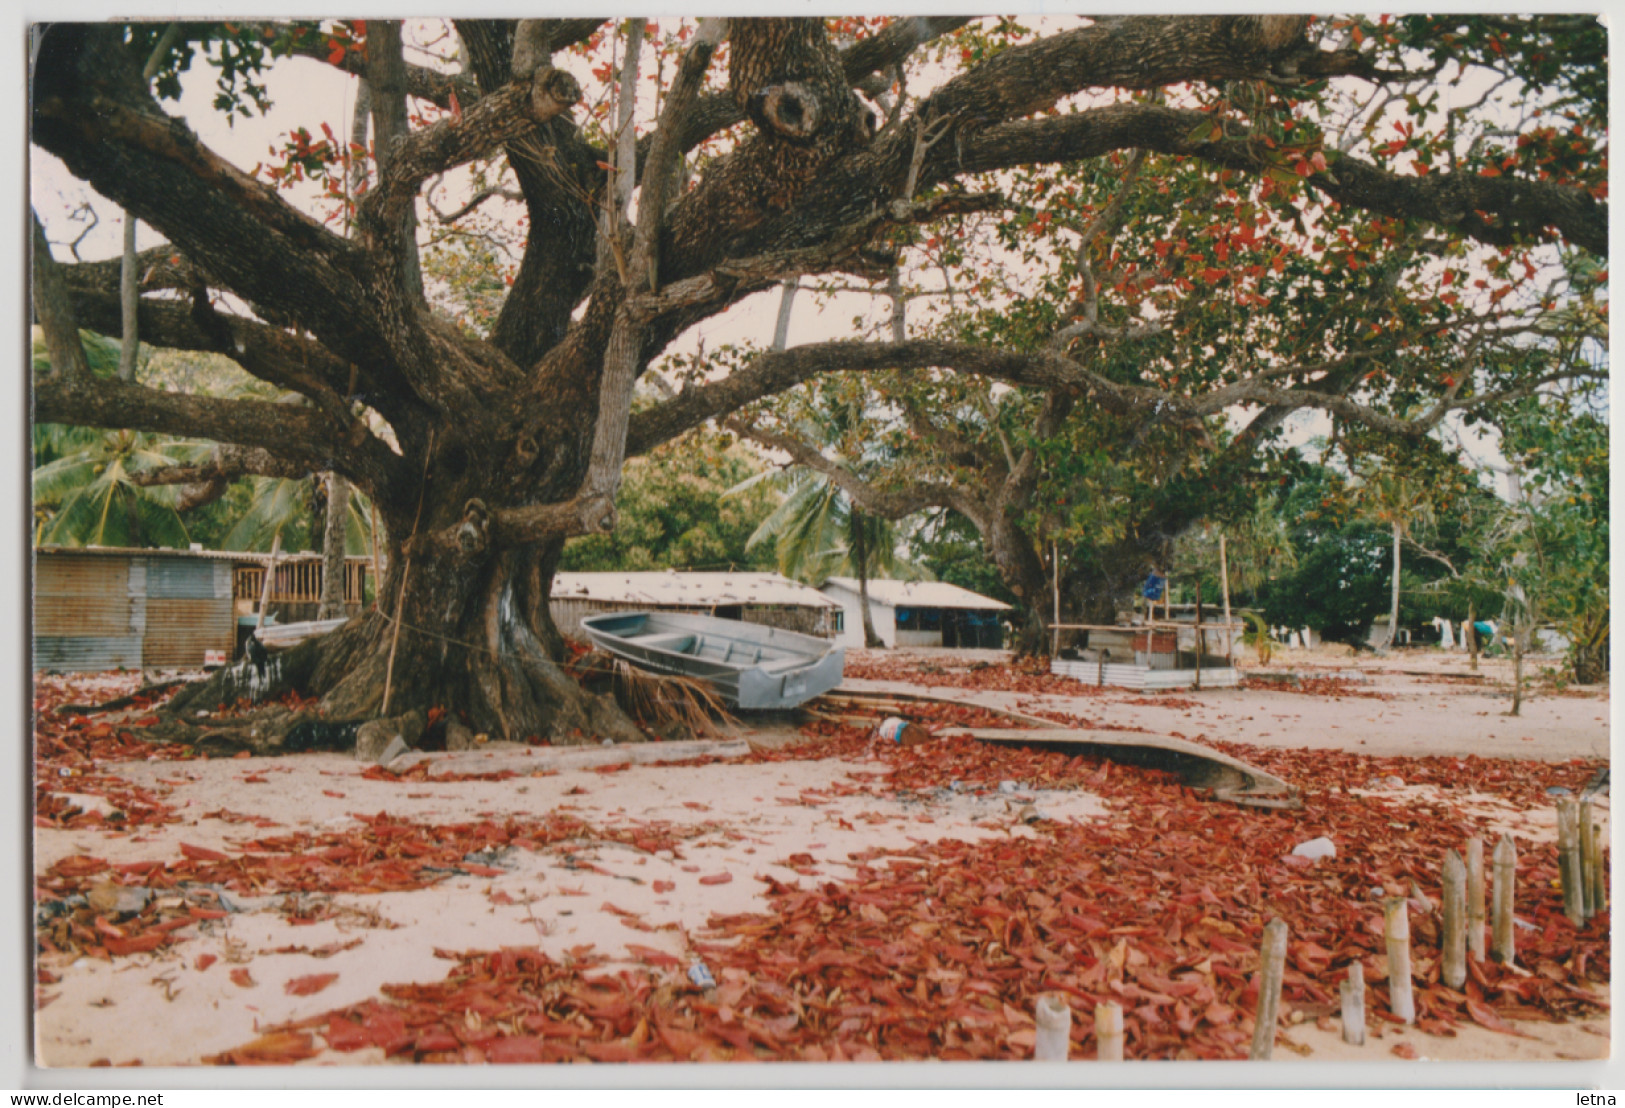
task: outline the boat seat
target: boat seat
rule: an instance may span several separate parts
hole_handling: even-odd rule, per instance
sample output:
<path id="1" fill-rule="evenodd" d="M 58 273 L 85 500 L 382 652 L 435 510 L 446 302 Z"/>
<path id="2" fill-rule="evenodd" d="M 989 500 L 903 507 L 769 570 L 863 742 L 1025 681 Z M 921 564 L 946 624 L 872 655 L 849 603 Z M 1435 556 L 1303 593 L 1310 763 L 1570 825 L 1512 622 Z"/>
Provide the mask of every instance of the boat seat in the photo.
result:
<path id="1" fill-rule="evenodd" d="M 693 645 L 694 635 L 686 633 L 669 632 L 640 636 L 631 640 L 640 646 L 656 648 L 681 653 L 685 652 Z"/>
<path id="2" fill-rule="evenodd" d="M 760 669 L 764 672 L 771 674 L 782 674 L 809 664 L 813 659 L 796 656 L 791 656 L 761 663 Z"/>

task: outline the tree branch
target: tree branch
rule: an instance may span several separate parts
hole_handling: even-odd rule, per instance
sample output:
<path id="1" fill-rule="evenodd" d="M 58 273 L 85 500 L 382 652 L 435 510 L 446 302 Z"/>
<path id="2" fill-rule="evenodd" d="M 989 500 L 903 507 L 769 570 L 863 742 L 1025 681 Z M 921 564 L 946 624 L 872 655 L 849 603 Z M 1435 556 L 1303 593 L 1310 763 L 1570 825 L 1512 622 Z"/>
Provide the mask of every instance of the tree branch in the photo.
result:
<path id="1" fill-rule="evenodd" d="M 387 165 L 378 187 L 363 200 L 358 219 L 376 233 L 395 224 L 411 206 L 422 182 L 435 174 L 489 154 L 501 146 L 568 110 L 581 98 L 581 88 L 574 78 L 563 70 L 546 68 L 536 71 L 528 85 L 512 84 L 480 100 L 478 104 L 464 112 L 461 121 L 444 118 L 430 127 L 404 136 L 391 144 Z"/>
<path id="2" fill-rule="evenodd" d="M 92 379 L 78 380 L 51 378 L 34 384 L 34 416 L 39 421 L 97 427 L 138 429 L 260 448 L 270 453 L 297 459 L 322 459 L 314 468 L 340 470 L 366 489 L 387 489 L 401 460 L 362 426 L 360 436 L 315 408 L 255 400 L 227 400 L 159 390 L 120 381 Z"/>
<path id="3" fill-rule="evenodd" d="M 90 367 L 79 336 L 76 316 L 61 266 L 51 255 L 50 246 L 36 211 L 31 208 L 32 234 L 32 302 L 35 316 L 44 333 L 53 375 L 75 378 L 90 377 Z"/>
<path id="4" fill-rule="evenodd" d="M 1306 179 L 1308 184 L 1341 204 L 1394 216 L 1443 224 L 1491 245 L 1510 245 L 1525 237 L 1543 237 L 1546 227 L 1555 225 L 1567 240 L 1601 256 L 1607 256 L 1608 206 L 1580 188 L 1503 176 L 1490 178 L 1462 173 L 1442 173 L 1419 177 L 1400 177 L 1354 157 L 1344 156 Z M 1074 114 L 989 128 L 966 141 L 958 165 L 936 165 L 937 172 L 984 172 L 1025 164 L 1079 160 L 1137 147 L 1165 154 L 1194 156 L 1226 168 L 1258 174 L 1271 166 L 1270 152 L 1237 121 L 1224 121 L 1225 138 L 1205 139 L 1219 121 L 1210 113 L 1145 104 L 1119 104 Z"/>
<path id="5" fill-rule="evenodd" d="M 676 160 L 679 156 L 678 132 L 697 95 L 712 56 L 727 30 L 726 20 L 704 20 L 680 63 L 678 73 L 665 101 L 650 152 L 628 267 L 629 293 L 647 284 L 651 292 L 658 291 L 658 264 L 656 255 Z M 616 314 L 603 358 L 603 370 L 599 381 L 597 418 L 581 495 L 612 498 L 619 484 L 626 449 L 631 397 L 637 373 L 642 363 L 642 323 L 624 308 Z M 607 529 L 614 527 L 614 512 L 599 521 Z"/>
<path id="6" fill-rule="evenodd" d="M 959 488 L 932 482 L 916 481 L 883 489 L 859 477 L 846 467 L 826 457 L 812 445 L 797 437 L 776 432 L 735 417 L 724 421 L 723 426 L 768 448 L 781 451 L 790 456 L 794 463 L 824 476 L 843 490 L 854 503 L 870 514 L 893 520 L 933 507 L 951 508 L 973 516 L 980 510 Z"/>
<path id="7" fill-rule="evenodd" d="M 46 31 L 37 64 L 32 139 L 62 159 L 72 173 L 162 233 L 191 259 L 207 259 L 210 280 L 249 301 L 263 317 L 295 319 L 353 360 L 364 361 L 375 338 L 365 327 L 370 316 L 353 275 L 361 265 L 361 251 L 285 203 L 272 189 L 246 175 L 202 145 L 182 121 L 162 115 L 124 55 L 116 28 L 90 24 L 55 24 Z"/>

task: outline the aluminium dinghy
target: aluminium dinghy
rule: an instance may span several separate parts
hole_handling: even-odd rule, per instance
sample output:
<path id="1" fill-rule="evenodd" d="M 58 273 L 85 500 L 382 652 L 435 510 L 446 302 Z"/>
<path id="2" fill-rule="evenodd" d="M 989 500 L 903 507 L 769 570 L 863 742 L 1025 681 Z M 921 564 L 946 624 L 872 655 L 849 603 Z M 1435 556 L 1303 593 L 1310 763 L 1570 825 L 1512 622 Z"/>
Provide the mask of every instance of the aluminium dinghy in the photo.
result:
<path id="1" fill-rule="evenodd" d="M 617 611 L 583 617 L 579 625 L 595 646 L 648 672 L 700 680 L 710 684 L 730 707 L 745 709 L 790 709 L 835 687 L 842 679 L 845 649 L 818 637 L 768 626 L 696 614 L 658 611 Z"/>

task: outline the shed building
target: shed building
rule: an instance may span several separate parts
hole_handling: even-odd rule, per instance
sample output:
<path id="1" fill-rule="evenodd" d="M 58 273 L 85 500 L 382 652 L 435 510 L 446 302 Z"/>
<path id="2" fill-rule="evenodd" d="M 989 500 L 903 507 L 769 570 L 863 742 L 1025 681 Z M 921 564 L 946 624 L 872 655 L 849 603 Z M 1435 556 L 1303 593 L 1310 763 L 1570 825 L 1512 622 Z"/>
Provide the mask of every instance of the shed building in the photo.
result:
<path id="1" fill-rule="evenodd" d="M 47 546 L 35 550 L 33 604 L 33 668 L 55 672 L 202 667 L 216 651 L 222 661 L 236 656 L 240 622 L 252 622 L 260 602 L 268 555 L 239 552 L 132 548 Z M 320 597 L 321 555 L 309 554 L 278 560 L 269 607 L 272 616 Z M 367 564 L 365 558 L 351 558 L 347 567 L 347 608 L 352 615 L 360 611 Z"/>
<path id="2" fill-rule="evenodd" d="M 954 647 L 1002 648 L 1005 629 L 1000 614 L 1011 609 L 1007 604 L 945 582 L 909 582 L 894 580 L 871 580 L 866 583 L 876 635 L 888 646 Z M 854 577 L 830 577 L 821 590 L 843 609 L 842 631 L 836 640 L 842 645 L 862 648 L 864 641 L 858 582 Z"/>
<path id="3" fill-rule="evenodd" d="M 552 583 L 550 614 L 562 634 L 581 638 L 580 618 L 598 612 L 624 610 L 655 610 L 698 613 L 833 638 L 840 630 L 841 605 L 813 588 L 772 572 L 697 572 L 655 571 L 647 572 L 557 572 Z"/>

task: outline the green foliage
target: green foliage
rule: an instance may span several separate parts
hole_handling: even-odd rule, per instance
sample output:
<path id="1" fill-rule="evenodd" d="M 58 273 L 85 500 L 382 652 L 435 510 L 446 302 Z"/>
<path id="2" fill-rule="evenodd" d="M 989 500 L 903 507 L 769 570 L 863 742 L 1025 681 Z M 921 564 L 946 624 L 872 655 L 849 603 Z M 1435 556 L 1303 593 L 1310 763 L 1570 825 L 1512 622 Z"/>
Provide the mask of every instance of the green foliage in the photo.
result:
<path id="1" fill-rule="evenodd" d="M 60 455 L 33 470 L 36 542 L 43 544 L 184 548 L 190 540 L 174 506 L 179 491 L 169 486 L 140 486 L 132 479 L 141 472 L 199 459 L 208 449 L 200 444 L 162 440 L 146 432 L 110 431 L 98 433 L 78 449 Z"/>
<path id="2" fill-rule="evenodd" d="M 1523 403 L 1504 424 L 1506 454 L 1525 471 L 1527 503 L 1515 506 L 1524 524 L 1513 535 L 1503 567 L 1508 585 L 1531 609 L 1534 623 L 1553 623 L 1570 640 L 1569 664 L 1577 680 L 1592 684 L 1602 679 L 1608 646 L 1610 614 L 1609 479 L 1609 425 L 1600 414 L 1546 397 Z"/>
<path id="3" fill-rule="evenodd" d="M 908 537 L 909 559 L 931 577 L 1019 607 L 1019 602 L 985 552 L 981 539 L 973 525 L 957 513 L 944 510 L 928 518 L 924 525 L 913 530 Z"/>
<path id="4" fill-rule="evenodd" d="M 748 539 L 774 506 L 771 491 L 759 485 L 729 497 L 723 494 L 763 470 L 755 456 L 725 435 L 700 432 L 665 444 L 644 457 L 628 461 L 617 501 L 619 521 L 613 534 L 580 537 L 566 545 L 559 567 L 565 570 L 648 570 L 668 568 L 710 570 L 771 568 L 770 553 L 747 550 Z"/>
<path id="5" fill-rule="evenodd" d="M 829 480 L 797 469 L 789 475 L 789 491 L 777 508 L 762 522 L 748 540 L 747 551 L 771 550 L 778 571 L 786 576 L 820 586 L 829 576 L 849 575 L 867 578 L 919 579 L 923 575 L 919 568 L 898 555 L 899 529 L 895 522 L 856 509 L 849 497 Z"/>

